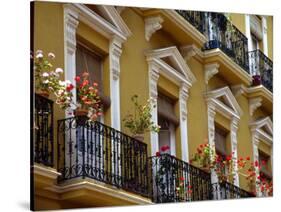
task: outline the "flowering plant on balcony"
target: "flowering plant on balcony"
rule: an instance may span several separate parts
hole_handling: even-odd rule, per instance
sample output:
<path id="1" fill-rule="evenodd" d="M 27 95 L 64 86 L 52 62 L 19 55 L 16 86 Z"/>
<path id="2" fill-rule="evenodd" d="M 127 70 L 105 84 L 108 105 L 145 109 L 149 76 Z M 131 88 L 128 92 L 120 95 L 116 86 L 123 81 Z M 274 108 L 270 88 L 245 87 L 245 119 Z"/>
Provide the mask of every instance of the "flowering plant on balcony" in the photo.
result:
<path id="1" fill-rule="evenodd" d="M 202 145 L 201 143 L 197 149 L 197 151 L 189 162 L 201 168 L 206 171 L 210 171 L 211 168 L 214 168 L 215 162 L 215 147 L 207 143 L 203 143 Z"/>
<path id="2" fill-rule="evenodd" d="M 176 195 L 179 200 L 181 199 L 185 201 L 187 201 L 185 200 L 191 201 L 192 194 L 193 190 L 192 192 L 192 186 L 188 184 L 184 177 L 180 177 L 180 178 L 176 180 L 176 185 L 177 183 L 176 190 Z"/>
<path id="3" fill-rule="evenodd" d="M 133 114 L 129 114 L 123 119 L 124 125 L 125 127 L 129 129 L 132 135 L 143 134 L 147 131 L 150 131 L 158 133 L 160 128 L 161 127 L 152 121 L 151 122 L 152 114 L 151 116 L 152 109 L 156 107 L 156 103 L 155 105 L 156 100 L 152 98 L 148 99 L 146 103 L 146 104 L 143 105 L 139 104 L 137 95 L 131 96 L 131 100 L 134 106 L 134 112 Z"/>
<path id="4" fill-rule="evenodd" d="M 42 95 L 46 97 L 48 97 L 50 93 L 53 93 L 56 97 L 56 101 L 55 101 L 62 109 L 66 109 L 70 107 L 71 102 L 72 98 L 72 93 L 67 89 L 70 84 L 71 86 L 71 81 L 64 81 L 60 80 L 62 76 L 63 71 L 61 68 L 57 68 L 53 71 L 53 66 L 49 60 L 49 59 L 54 60 L 55 56 L 55 54 L 51 53 L 52 52 L 48 53 L 48 59 L 44 57 L 43 52 L 42 50 L 37 50 L 34 57 L 35 85 L 36 90 Z"/>
<path id="5" fill-rule="evenodd" d="M 247 171 L 247 174 L 243 174 L 248 182 L 248 186 L 250 190 L 252 190 L 253 193 L 256 194 L 256 188 L 258 188 L 264 197 L 265 196 L 272 196 L 273 194 L 273 184 L 272 180 L 268 180 L 262 170 L 263 170 L 266 164 L 266 162 L 262 160 L 260 164 L 258 161 L 254 161 L 256 162 L 250 164 L 250 166 Z M 258 175 L 255 173 L 259 173 Z"/>
<path id="6" fill-rule="evenodd" d="M 94 82 L 93 82 L 92 86 L 89 82 L 89 74 L 88 72 L 84 72 L 81 77 L 80 75 L 75 77 L 77 93 L 76 114 L 77 116 L 78 110 L 82 111 L 83 116 L 87 114 L 91 121 L 95 121 L 98 117 L 102 115 L 102 106 L 100 97 L 98 93 L 98 83 Z M 69 88 L 70 91 L 74 86 L 71 86 Z M 85 114 L 83 114 L 84 111 Z"/>

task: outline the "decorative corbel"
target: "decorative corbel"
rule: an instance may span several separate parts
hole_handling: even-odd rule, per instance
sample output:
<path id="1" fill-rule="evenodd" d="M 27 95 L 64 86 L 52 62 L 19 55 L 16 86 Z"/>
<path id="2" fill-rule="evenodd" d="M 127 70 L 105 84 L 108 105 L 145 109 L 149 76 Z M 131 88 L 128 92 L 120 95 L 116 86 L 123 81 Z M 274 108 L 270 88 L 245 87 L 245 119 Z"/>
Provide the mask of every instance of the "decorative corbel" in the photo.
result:
<path id="1" fill-rule="evenodd" d="M 251 98 L 249 101 L 249 112 L 252 117 L 256 109 L 262 105 L 262 98 L 260 97 L 256 97 L 258 98 Z"/>
<path id="2" fill-rule="evenodd" d="M 205 83 L 208 84 L 208 82 L 213 76 L 219 72 L 218 67 L 219 69 L 219 64 L 217 63 L 210 63 L 212 64 L 208 64 L 204 66 L 205 72 Z"/>
<path id="3" fill-rule="evenodd" d="M 162 23 L 164 21 L 162 17 L 160 16 L 154 16 L 156 17 L 151 17 L 145 18 L 145 37 L 147 41 L 149 41 L 153 33 L 162 28 L 161 22 Z"/>
<path id="4" fill-rule="evenodd" d="M 189 60 L 189 59 L 197 54 L 196 50 L 194 49 L 196 49 L 195 45 L 186 45 L 188 46 L 184 46 L 180 48 L 181 53 L 183 57 L 185 60 Z"/>

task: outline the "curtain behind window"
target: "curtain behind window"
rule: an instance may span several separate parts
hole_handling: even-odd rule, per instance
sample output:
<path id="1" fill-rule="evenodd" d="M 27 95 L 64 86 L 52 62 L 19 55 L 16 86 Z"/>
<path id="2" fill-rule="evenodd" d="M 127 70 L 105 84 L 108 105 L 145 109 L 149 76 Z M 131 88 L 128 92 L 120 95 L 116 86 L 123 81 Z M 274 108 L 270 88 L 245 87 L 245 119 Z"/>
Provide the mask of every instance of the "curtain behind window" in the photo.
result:
<path id="1" fill-rule="evenodd" d="M 94 82 L 98 83 L 99 94 L 101 98 L 103 104 L 106 109 L 110 106 L 110 98 L 104 95 L 103 90 L 103 86 L 102 65 L 102 57 L 85 47 L 85 44 L 78 43 L 77 45 L 76 54 L 76 74 L 80 76 L 81 76 L 83 72 L 88 72 L 89 74 L 89 80 L 90 84 L 94 84 L 92 83 Z"/>

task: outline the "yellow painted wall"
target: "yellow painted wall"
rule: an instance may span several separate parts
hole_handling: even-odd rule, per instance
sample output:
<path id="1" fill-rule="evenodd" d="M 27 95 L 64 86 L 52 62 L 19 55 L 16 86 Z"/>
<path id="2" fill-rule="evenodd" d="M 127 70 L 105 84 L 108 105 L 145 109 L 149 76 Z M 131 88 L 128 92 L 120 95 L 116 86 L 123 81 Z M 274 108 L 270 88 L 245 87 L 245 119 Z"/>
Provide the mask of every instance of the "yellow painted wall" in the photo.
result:
<path id="1" fill-rule="evenodd" d="M 139 103 L 144 104 L 149 96 L 148 73 L 148 63 L 146 62 L 145 53 L 144 55 L 145 50 L 150 50 L 169 46 L 174 45 L 173 41 L 162 32 L 158 31 L 151 36 L 150 42 L 145 40 L 144 21 L 142 17 L 131 9 L 130 8 L 126 8 L 121 15 L 123 19 L 131 31 L 133 35 L 125 42 L 122 48 L 122 54 L 120 64 L 121 69 L 120 78 L 120 88 L 121 94 L 120 98 L 121 106 L 121 119 L 123 119 L 127 114 L 132 112 L 132 108 L 131 97 L 136 94 L 139 96 Z M 146 132 L 145 138 L 145 142 L 148 143 L 148 150 L 149 156 L 151 151 L 150 148 L 149 136 Z M 122 129 L 125 133 L 129 133 L 129 131 L 123 127 L 122 123 Z"/>
<path id="2" fill-rule="evenodd" d="M 35 2 L 34 9 L 34 49 L 35 51 L 39 49 L 43 51 L 44 55 L 46 55 L 50 52 L 55 53 L 56 58 L 52 61 L 50 60 L 54 68 L 60 67 L 60 68 L 64 69 L 64 49 L 63 16 L 63 5 L 59 3 L 41 2 Z M 63 111 L 54 103 L 54 139 L 57 135 L 57 120 L 63 119 L 65 116 Z M 56 162 L 56 156 L 57 148 L 56 150 L 57 145 L 54 145 L 55 157 Z M 50 97 L 53 101 L 55 97 L 51 95 Z"/>
<path id="3" fill-rule="evenodd" d="M 190 159 L 195 152 L 196 152 L 196 148 L 201 144 L 205 142 L 208 137 L 207 107 L 204 95 L 206 91 L 206 85 L 202 82 L 204 82 L 204 74 L 203 65 L 195 59 L 191 58 L 187 63 L 195 76 L 197 80 L 197 82 L 193 84 L 189 91 L 189 95 L 187 104 L 188 110 L 188 133 L 189 149 L 189 153 Z"/>
<path id="4" fill-rule="evenodd" d="M 268 40 L 268 56 L 272 61 L 273 59 L 273 38 L 274 40 L 273 35 L 273 16 L 268 16 L 267 19 L 267 34 L 268 38 L 267 36 Z"/>
<path id="5" fill-rule="evenodd" d="M 231 13 L 230 15 L 232 23 L 236 26 L 239 30 L 240 31 L 244 34 L 246 33 L 245 18 L 245 15 L 243 14 L 235 13 Z"/>

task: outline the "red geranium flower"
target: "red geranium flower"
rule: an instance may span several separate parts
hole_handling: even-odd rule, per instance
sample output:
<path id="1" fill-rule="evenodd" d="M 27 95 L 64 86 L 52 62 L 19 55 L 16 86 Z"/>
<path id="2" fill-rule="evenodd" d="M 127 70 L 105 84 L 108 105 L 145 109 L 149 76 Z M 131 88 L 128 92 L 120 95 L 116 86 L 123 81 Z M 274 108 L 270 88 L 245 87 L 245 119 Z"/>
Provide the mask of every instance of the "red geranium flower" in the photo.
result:
<path id="1" fill-rule="evenodd" d="M 89 81 L 88 80 L 84 80 L 82 84 L 82 88 L 83 87 L 89 84 Z"/>
<path id="2" fill-rule="evenodd" d="M 76 82 L 80 82 L 80 76 L 77 76 L 74 78 Z"/>
<path id="3" fill-rule="evenodd" d="M 255 164 L 255 166 L 258 167 L 259 165 L 258 161 L 256 159 Z"/>
<path id="4" fill-rule="evenodd" d="M 180 177 L 179 179 L 180 181 L 184 181 L 184 177 Z"/>
<path id="5" fill-rule="evenodd" d="M 246 159 L 247 160 L 249 161 L 250 159 L 249 155 Z"/>
<path id="6" fill-rule="evenodd" d="M 160 156 L 160 152 L 158 150 L 156 153 L 156 156 Z"/>
<path id="7" fill-rule="evenodd" d="M 68 86 L 67 84 L 66 90 L 69 92 L 75 87 L 71 84 L 69 84 Z"/>
<path id="8" fill-rule="evenodd" d="M 171 148 L 167 145 L 161 147 L 161 151 L 164 152 L 170 149 Z"/>
<path id="9" fill-rule="evenodd" d="M 226 159 L 228 161 L 230 161 L 232 157 L 231 156 L 227 156 Z"/>
<path id="10" fill-rule="evenodd" d="M 266 161 L 264 160 L 261 161 L 262 165 L 266 165 Z"/>

